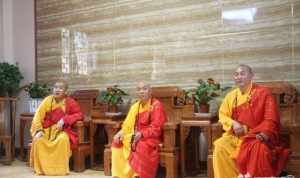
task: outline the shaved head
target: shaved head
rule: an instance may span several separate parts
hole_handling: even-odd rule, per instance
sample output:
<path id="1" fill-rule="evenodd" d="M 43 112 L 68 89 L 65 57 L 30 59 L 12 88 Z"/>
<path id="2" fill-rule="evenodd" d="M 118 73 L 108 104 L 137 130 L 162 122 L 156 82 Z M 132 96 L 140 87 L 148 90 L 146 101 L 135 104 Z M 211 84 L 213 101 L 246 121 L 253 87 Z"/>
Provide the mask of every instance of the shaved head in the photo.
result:
<path id="1" fill-rule="evenodd" d="M 137 94 L 139 99 L 142 103 L 146 103 L 151 97 L 151 85 L 147 82 L 143 81 L 139 81 L 141 82 L 138 82 L 137 87 Z"/>
<path id="2" fill-rule="evenodd" d="M 243 64 L 242 64 L 238 66 L 234 74 L 234 76 L 235 84 L 239 87 L 242 92 L 249 88 L 250 85 L 251 87 L 252 80 L 254 76 L 253 71 L 252 73 L 252 68 L 250 66 Z"/>
<path id="3" fill-rule="evenodd" d="M 253 75 L 253 71 L 251 67 L 248 65 L 244 64 L 240 64 L 237 68 L 242 68 L 246 69 L 249 73 L 249 74 Z"/>
<path id="4" fill-rule="evenodd" d="M 66 82 L 62 80 L 58 80 L 57 83 L 56 81 L 53 87 L 53 94 L 56 100 L 57 99 L 64 99 L 62 98 L 66 97 L 66 92 L 68 88 L 68 86 L 67 82 Z"/>
<path id="5" fill-rule="evenodd" d="M 58 86 L 58 85 L 63 87 L 65 91 L 68 89 L 68 83 L 64 80 L 57 80 L 54 85 L 54 86 Z"/>
<path id="6" fill-rule="evenodd" d="M 145 81 L 139 81 L 137 85 L 139 88 L 139 86 L 142 87 L 150 88 L 151 90 L 151 86 L 150 83 L 149 83 Z"/>

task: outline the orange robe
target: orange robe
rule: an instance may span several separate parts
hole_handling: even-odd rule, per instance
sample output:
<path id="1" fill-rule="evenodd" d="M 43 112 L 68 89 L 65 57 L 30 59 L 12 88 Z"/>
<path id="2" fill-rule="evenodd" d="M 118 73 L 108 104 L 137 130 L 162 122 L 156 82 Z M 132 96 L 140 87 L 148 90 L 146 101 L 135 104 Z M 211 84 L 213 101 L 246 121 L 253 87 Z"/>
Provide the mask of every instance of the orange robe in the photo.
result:
<path id="1" fill-rule="evenodd" d="M 63 100 L 57 103 L 52 95 L 45 98 L 37 110 L 33 119 L 31 127 L 31 133 L 33 138 L 37 132 L 42 131 L 44 132 L 44 136 L 36 140 L 33 140 L 30 155 L 30 166 L 34 168 L 35 173 L 38 175 L 65 175 L 69 173 L 69 159 L 71 155 L 71 148 L 75 148 L 77 145 L 77 138 L 76 134 L 72 130 L 72 126 L 76 121 L 84 119 L 83 118 L 79 105 L 76 101 L 68 97 Z M 58 130 L 56 123 L 62 118 L 64 121 L 63 131 Z"/>
<path id="2" fill-rule="evenodd" d="M 267 88 L 257 85 L 253 85 L 250 96 L 251 97 L 249 101 L 237 107 L 233 108 L 233 118 L 248 128 L 249 132 L 242 138 L 242 142 L 240 146 L 238 156 L 237 154 L 236 162 L 239 172 L 242 174 L 250 173 L 251 176 L 258 177 L 263 177 L 278 176 L 284 167 L 288 156 L 288 150 L 280 146 L 279 138 L 280 124 L 278 108 L 277 104 L 274 98 L 271 93 Z M 256 134 L 261 133 L 261 132 L 267 135 L 269 139 L 267 142 L 262 142 L 256 139 Z"/>
<path id="3" fill-rule="evenodd" d="M 152 99 L 144 106 L 138 102 L 133 105 L 130 110 L 123 124 L 122 129 L 124 135 L 124 139 L 122 145 L 112 144 L 112 176 L 116 176 L 120 178 L 127 177 L 131 177 L 137 175 L 141 178 L 155 178 L 159 162 L 159 143 L 161 143 L 161 138 L 162 128 L 166 120 L 166 117 L 162 103 L 156 99 Z M 133 150 L 130 144 L 130 139 L 134 132 L 142 132 L 142 137 L 137 143 Z M 132 168 L 132 171 L 128 170 Z"/>

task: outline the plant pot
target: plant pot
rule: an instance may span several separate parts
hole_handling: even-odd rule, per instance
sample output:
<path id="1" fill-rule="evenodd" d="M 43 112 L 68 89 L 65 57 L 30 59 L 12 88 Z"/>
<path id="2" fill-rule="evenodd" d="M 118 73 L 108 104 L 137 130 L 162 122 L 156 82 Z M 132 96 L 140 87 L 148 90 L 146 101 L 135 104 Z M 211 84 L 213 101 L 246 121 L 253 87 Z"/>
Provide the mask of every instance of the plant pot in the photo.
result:
<path id="1" fill-rule="evenodd" d="M 109 105 L 108 108 L 108 112 L 110 112 L 114 113 L 118 112 L 118 108 L 117 105 Z"/>
<path id="2" fill-rule="evenodd" d="M 209 104 L 200 104 L 198 110 L 200 113 L 208 113 L 209 111 Z"/>
<path id="3" fill-rule="evenodd" d="M 31 113 L 35 113 L 37 109 L 43 100 L 42 98 L 30 98 L 28 102 L 29 108 L 29 112 Z"/>

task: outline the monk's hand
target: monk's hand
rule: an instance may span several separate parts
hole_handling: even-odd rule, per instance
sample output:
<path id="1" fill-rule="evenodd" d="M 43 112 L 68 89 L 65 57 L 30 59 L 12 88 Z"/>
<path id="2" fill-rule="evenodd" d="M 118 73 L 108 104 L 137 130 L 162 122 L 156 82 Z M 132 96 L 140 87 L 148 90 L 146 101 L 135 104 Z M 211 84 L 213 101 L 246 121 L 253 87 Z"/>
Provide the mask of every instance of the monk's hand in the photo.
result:
<path id="1" fill-rule="evenodd" d="M 232 127 L 235 135 L 239 137 L 240 136 L 244 135 L 245 133 L 243 126 L 238 122 L 234 120 L 233 119 L 233 123 Z"/>
<path id="2" fill-rule="evenodd" d="M 134 138 L 134 143 L 137 143 L 142 137 L 142 133 L 140 132 L 136 132 Z"/>
<path id="3" fill-rule="evenodd" d="M 118 133 L 114 135 L 113 139 L 113 143 L 114 142 L 118 144 L 123 140 L 123 134 L 120 132 L 118 132 Z"/>
<path id="4" fill-rule="evenodd" d="M 39 131 L 35 134 L 34 139 L 36 140 L 42 138 L 44 134 L 43 131 Z"/>
<path id="5" fill-rule="evenodd" d="M 134 151 L 136 147 L 137 143 L 142 137 L 142 133 L 140 132 L 136 132 L 133 136 L 133 138 L 131 147 L 132 151 Z"/>
<path id="6" fill-rule="evenodd" d="M 58 130 L 63 130 L 64 122 L 64 121 L 65 120 L 61 119 L 57 122 L 57 126 Z"/>
<path id="7" fill-rule="evenodd" d="M 257 134 L 256 135 L 256 139 L 257 139 L 263 142 L 267 142 L 269 138 L 268 137 L 265 133 L 261 132 Z"/>

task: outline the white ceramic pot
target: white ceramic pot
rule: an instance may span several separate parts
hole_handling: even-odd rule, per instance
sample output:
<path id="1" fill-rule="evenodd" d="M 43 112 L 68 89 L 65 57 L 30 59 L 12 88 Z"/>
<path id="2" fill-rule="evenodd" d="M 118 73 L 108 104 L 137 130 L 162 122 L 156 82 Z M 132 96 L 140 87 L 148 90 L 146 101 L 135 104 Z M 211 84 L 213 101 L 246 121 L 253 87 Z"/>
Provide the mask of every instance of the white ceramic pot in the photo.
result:
<path id="1" fill-rule="evenodd" d="M 28 102 L 29 104 L 29 112 L 31 113 L 35 113 L 35 112 L 43 100 L 42 98 L 30 98 Z"/>

